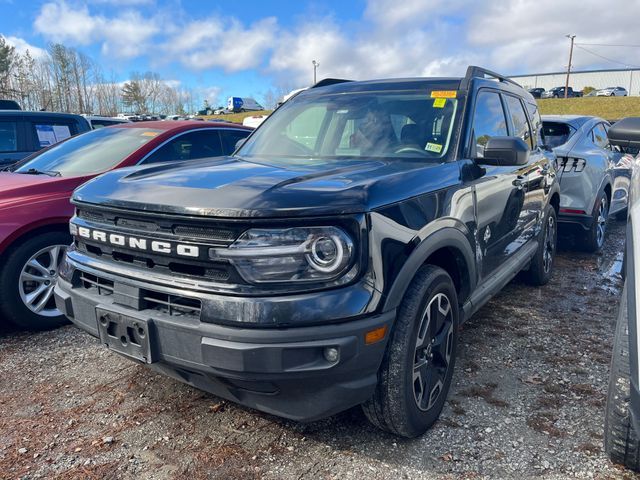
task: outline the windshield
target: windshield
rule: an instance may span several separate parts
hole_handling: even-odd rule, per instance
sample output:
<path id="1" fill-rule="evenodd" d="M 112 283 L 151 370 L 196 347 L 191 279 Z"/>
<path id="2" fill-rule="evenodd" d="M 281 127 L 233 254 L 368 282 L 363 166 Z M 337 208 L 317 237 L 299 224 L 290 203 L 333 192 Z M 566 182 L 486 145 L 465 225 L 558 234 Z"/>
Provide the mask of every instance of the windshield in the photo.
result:
<path id="1" fill-rule="evenodd" d="M 551 148 L 555 148 L 565 144 L 574 135 L 577 130 L 569 124 L 560 122 L 555 122 L 543 121 L 543 132 L 546 144 Z"/>
<path id="2" fill-rule="evenodd" d="M 50 148 L 20 164 L 13 171 L 17 173 L 35 173 L 40 172 L 68 177 L 89 175 L 103 172 L 117 165 L 133 152 L 160 134 L 162 130 L 142 128 L 103 128 L 82 134 Z"/>
<path id="3" fill-rule="evenodd" d="M 398 158 L 442 159 L 446 156 L 449 149 L 458 102 L 455 91 L 399 91 L 353 92 L 334 94 L 300 94 L 282 105 L 247 141 L 236 154 L 243 157 L 277 157 L 285 161 L 290 158 L 296 159 L 369 158 L 373 157 Z"/>

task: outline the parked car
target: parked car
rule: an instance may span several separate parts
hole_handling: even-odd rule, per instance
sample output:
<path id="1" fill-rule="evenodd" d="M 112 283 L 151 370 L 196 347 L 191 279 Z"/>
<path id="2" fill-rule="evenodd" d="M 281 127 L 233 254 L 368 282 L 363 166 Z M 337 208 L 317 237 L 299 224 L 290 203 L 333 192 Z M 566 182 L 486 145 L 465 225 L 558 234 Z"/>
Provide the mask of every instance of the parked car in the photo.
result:
<path id="1" fill-rule="evenodd" d="M 92 129 L 101 128 L 114 125 L 125 123 L 129 123 L 130 120 L 120 117 L 112 117 L 93 115 L 83 115 L 84 117 L 90 124 Z"/>
<path id="2" fill-rule="evenodd" d="M 553 153 L 541 148 L 541 121 L 534 98 L 514 81 L 477 67 L 470 67 L 465 78 L 320 82 L 284 103 L 249 137 L 234 155 L 215 164 L 202 162 L 107 173 L 76 190 L 72 199 L 78 211 L 69 224 L 75 240 L 60 268 L 55 303 L 76 325 L 97 337 L 112 350 L 217 395 L 277 415 L 305 421 L 321 418 L 362 403 L 369 419 L 380 428 L 407 437 L 419 436 L 436 421 L 447 397 L 457 352 L 458 327 L 523 269 L 532 285 L 548 283 L 554 263 L 559 186 L 555 177 Z"/>
<path id="3" fill-rule="evenodd" d="M 528 90 L 529 93 L 535 98 L 541 98 L 541 96 L 545 91 L 545 89 L 540 87 L 536 88 L 533 88 Z"/>
<path id="4" fill-rule="evenodd" d="M 252 115 L 254 116 L 249 116 L 244 118 L 242 124 L 249 127 L 256 128 L 264 122 L 268 116 L 269 115 Z"/>
<path id="5" fill-rule="evenodd" d="M 596 96 L 628 96 L 628 93 L 626 89 L 622 87 L 606 87 L 608 88 L 598 90 L 596 93 Z"/>
<path id="6" fill-rule="evenodd" d="M 542 93 L 540 98 L 565 98 L 565 87 L 555 87 L 551 89 Z M 567 97 L 571 98 L 581 96 L 578 92 L 575 92 L 572 87 L 568 87 L 567 92 Z"/>
<path id="7" fill-rule="evenodd" d="M 197 122 L 151 122 L 147 123 L 130 123 L 94 130 L 41 151 L 12 167 L 10 172 L 0 172 L 0 317 L 26 328 L 44 328 L 59 325 L 65 319 L 57 309 L 51 294 L 56 280 L 56 268 L 66 246 L 71 242 L 67 224 L 74 211 L 68 199 L 75 188 L 99 174 L 115 168 L 136 165 L 155 165 L 159 162 L 184 160 L 218 156 L 232 152 L 238 140 L 247 136 L 252 130 L 245 127 Z"/>
<path id="8" fill-rule="evenodd" d="M 0 110 L 0 169 L 5 168 L 41 149 L 54 144 L 71 136 L 88 131 L 92 129 L 86 119 L 78 115 L 48 112 L 34 112 L 18 110 Z"/>
<path id="9" fill-rule="evenodd" d="M 558 171 L 561 187 L 560 207 L 558 220 L 560 227 L 571 228 L 578 233 L 575 238 L 585 250 L 592 252 L 599 250 L 604 244 L 608 218 L 612 215 L 625 215 L 628 199 L 628 188 L 630 176 L 630 163 L 618 149 L 611 147 L 607 138 L 607 132 L 610 127 L 610 123 L 598 117 L 580 116 L 543 116 L 543 131 L 547 146 L 552 147 L 558 158 Z"/>
<path id="10" fill-rule="evenodd" d="M 0 100 L 0 110 L 21 110 L 19 103 L 13 100 L 1 99 Z"/>
<path id="11" fill-rule="evenodd" d="M 640 290 L 640 268 L 636 268 L 636 262 L 640 263 L 638 247 L 640 240 L 640 173 L 638 169 L 638 158 L 633 163 L 633 170 L 631 182 L 623 266 L 623 273 L 625 280 L 618 308 L 606 409 L 604 448 L 611 460 L 635 471 L 640 471 L 640 367 L 638 349 Z M 622 119 L 612 126 L 608 133 L 610 143 L 622 148 L 640 147 L 640 117 Z"/>

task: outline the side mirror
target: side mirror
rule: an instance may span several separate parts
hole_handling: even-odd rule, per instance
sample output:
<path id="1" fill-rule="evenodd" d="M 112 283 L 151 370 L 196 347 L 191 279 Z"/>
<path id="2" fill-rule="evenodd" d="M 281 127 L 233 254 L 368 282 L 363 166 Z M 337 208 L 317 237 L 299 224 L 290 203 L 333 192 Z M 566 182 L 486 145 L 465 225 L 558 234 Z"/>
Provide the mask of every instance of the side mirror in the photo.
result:
<path id="1" fill-rule="evenodd" d="M 627 117 L 617 122 L 608 129 L 608 136 L 610 144 L 614 146 L 623 148 L 634 147 L 640 147 L 640 117 Z"/>
<path id="2" fill-rule="evenodd" d="M 246 138 L 242 138 L 237 141 L 235 145 L 235 150 L 237 150 L 246 142 Z"/>
<path id="3" fill-rule="evenodd" d="M 488 140 L 485 146 L 483 158 L 477 158 L 476 162 L 483 165 L 502 166 L 522 166 L 528 163 L 531 150 L 528 144 L 519 137 L 493 137 Z"/>

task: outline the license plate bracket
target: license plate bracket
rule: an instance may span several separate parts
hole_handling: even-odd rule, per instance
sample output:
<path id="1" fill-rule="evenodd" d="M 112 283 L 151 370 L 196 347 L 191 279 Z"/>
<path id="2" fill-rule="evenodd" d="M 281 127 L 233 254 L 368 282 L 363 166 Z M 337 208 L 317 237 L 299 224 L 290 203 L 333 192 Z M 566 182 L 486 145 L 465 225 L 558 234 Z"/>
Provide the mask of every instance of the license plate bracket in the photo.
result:
<path id="1" fill-rule="evenodd" d="M 145 363 L 151 363 L 155 362 L 151 346 L 150 335 L 152 334 L 153 324 L 152 320 L 131 317 L 120 313 L 97 307 L 96 312 L 99 334 L 101 343 L 111 350 L 135 360 Z"/>

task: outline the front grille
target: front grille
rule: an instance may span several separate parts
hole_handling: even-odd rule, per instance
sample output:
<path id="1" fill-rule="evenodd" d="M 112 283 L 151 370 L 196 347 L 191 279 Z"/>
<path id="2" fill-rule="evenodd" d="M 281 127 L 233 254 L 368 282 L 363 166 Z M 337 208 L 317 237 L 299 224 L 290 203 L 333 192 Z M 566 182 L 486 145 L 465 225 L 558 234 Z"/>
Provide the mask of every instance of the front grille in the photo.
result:
<path id="1" fill-rule="evenodd" d="M 201 301 L 197 299 L 188 298 L 147 290 L 142 290 L 143 294 L 142 298 L 146 309 L 151 309 L 173 316 L 195 316 L 199 317 L 201 312 Z"/>
<path id="2" fill-rule="evenodd" d="M 211 228 L 178 225 L 173 227 L 173 233 L 178 236 L 183 237 L 217 241 L 230 242 L 235 239 L 235 235 L 233 231 L 228 230 Z"/>
<path id="3" fill-rule="evenodd" d="M 137 301 L 131 302 L 127 302 L 126 306 L 131 307 L 133 303 L 139 305 L 139 310 L 153 310 L 160 313 L 174 317 L 188 317 L 199 318 L 202 308 L 200 300 L 156 291 L 147 289 L 134 289 L 137 293 Z M 79 270 L 79 275 L 77 285 L 81 288 L 102 296 L 114 298 L 114 303 L 118 303 L 117 287 L 114 281 Z"/>
<path id="4" fill-rule="evenodd" d="M 114 289 L 114 282 L 110 280 L 106 279 L 81 271 L 79 279 L 82 287 L 87 290 L 96 290 L 99 295 L 105 296 L 109 296 L 113 295 Z"/>

